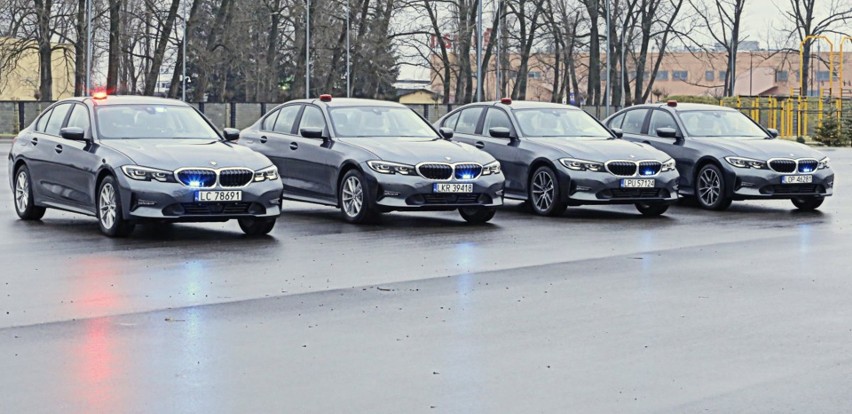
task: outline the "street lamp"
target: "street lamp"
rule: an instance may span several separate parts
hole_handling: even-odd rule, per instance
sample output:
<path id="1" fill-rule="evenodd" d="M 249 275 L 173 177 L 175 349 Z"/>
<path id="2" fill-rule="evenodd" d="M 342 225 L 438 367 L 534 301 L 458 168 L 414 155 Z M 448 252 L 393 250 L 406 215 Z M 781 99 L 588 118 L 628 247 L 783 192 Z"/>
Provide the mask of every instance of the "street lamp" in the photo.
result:
<path id="1" fill-rule="evenodd" d="M 477 81 L 476 98 L 477 102 L 482 102 L 483 81 L 482 76 L 483 72 L 482 67 L 482 44 L 483 40 L 482 31 L 482 4 L 483 0 L 478 0 L 476 5 L 478 5 L 476 30 L 477 38 L 476 58 L 477 64 Z"/>
<path id="2" fill-rule="evenodd" d="M 86 79 L 85 83 L 86 87 L 85 95 L 87 96 L 91 94 L 92 89 L 91 82 L 92 58 L 93 51 L 92 32 L 92 7 L 91 0 L 86 0 L 87 20 L 87 41 L 86 64 Z"/>
<path id="3" fill-rule="evenodd" d="M 305 55 L 306 63 L 305 84 L 306 82 L 305 90 L 306 98 L 310 99 L 310 31 L 310 10 L 311 0 L 306 0 L 306 27 L 305 31 L 306 37 L 306 53 Z"/>
<path id="4" fill-rule="evenodd" d="M 346 96 L 350 98 L 350 93 L 351 89 L 350 84 L 350 4 L 349 0 L 347 0 L 346 5 L 346 76 Z"/>

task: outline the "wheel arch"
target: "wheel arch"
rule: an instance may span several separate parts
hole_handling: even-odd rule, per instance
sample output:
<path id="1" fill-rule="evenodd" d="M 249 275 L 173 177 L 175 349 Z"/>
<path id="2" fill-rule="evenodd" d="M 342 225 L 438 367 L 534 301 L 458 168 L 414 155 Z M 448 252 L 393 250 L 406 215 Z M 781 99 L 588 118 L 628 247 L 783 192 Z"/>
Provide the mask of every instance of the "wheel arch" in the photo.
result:
<path id="1" fill-rule="evenodd" d="M 552 169 L 555 174 L 555 178 L 559 184 L 560 194 L 560 199 L 567 200 L 570 188 L 570 181 L 563 179 L 564 174 L 561 174 L 553 161 L 544 157 L 538 157 L 531 162 L 527 171 L 524 191 L 526 199 L 531 201 L 529 196 L 530 188 L 534 172 L 544 165 Z"/>
<path id="2" fill-rule="evenodd" d="M 717 158 L 707 155 L 700 158 L 696 163 L 692 175 L 692 186 L 694 189 L 696 197 L 698 194 L 697 185 L 698 187 L 698 176 L 700 172 L 706 165 L 711 164 L 717 167 L 725 179 L 724 182 L 725 187 L 724 190 L 725 197 L 730 197 L 733 193 L 735 175 L 731 175 L 724 167 L 722 163 Z"/>
<path id="3" fill-rule="evenodd" d="M 359 164 L 353 160 L 345 160 L 341 165 L 338 170 L 338 174 L 335 185 L 334 190 L 334 197 L 336 206 L 340 208 L 340 197 L 339 193 L 343 178 L 350 170 L 357 170 L 363 174 L 363 170 Z"/>

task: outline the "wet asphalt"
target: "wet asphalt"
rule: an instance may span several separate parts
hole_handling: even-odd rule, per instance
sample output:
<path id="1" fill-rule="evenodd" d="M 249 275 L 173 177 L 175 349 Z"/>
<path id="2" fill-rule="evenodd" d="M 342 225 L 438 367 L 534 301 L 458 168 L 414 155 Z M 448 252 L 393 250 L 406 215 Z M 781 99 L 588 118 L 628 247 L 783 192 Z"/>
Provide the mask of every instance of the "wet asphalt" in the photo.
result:
<path id="1" fill-rule="evenodd" d="M 631 206 L 571 208 L 562 218 L 541 218 L 525 213 L 519 203 L 509 202 L 487 226 L 468 226 L 455 212 L 387 214 L 379 225 L 355 226 L 344 223 L 335 209 L 290 202 L 269 238 L 244 238 L 235 222 L 139 227 L 130 239 L 113 240 L 100 235 L 95 219 L 51 210 L 41 222 L 19 222 L 13 210 L 5 154 L 0 166 L 0 412 L 18 413 L 370 412 L 375 413 L 428 412 L 492 413 L 497 412 L 725 412 L 850 412 L 852 376 L 852 184 L 852 149 L 828 150 L 837 176 L 835 194 L 818 212 L 798 213 L 788 201 L 740 202 L 724 213 L 677 205 L 661 218 L 642 218 Z M 3 141 L 0 153 L 8 153 L 9 141 Z"/>

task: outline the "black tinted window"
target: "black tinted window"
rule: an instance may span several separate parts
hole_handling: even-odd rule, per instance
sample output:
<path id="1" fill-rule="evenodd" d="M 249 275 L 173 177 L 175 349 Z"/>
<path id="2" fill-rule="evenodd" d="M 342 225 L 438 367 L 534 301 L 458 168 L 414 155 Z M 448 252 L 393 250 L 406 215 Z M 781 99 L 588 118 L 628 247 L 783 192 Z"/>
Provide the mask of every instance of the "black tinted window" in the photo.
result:
<path id="1" fill-rule="evenodd" d="M 455 128 L 455 132 L 465 134 L 474 134 L 483 108 L 478 107 L 476 108 L 470 108 L 462 111 L 457 124 Z"/>
<path id="2" fill-rule="evenodd" d="M 66 116 L 71 108 L 73 104 L 61 104 L 54 108 L 51 115 L 49 120 L 46 125 L 44 131 L 47 134 L 58 136 L 61 128 Z"/>
<path id="3" fill-rule="evenodd" d="M 647 114 L 647 109 L 638 109 L 629 111 L 625 114 L 625 118 L 621 127 L 624 133 L 640 134 Z"/>
<path id="4" fill-rule="evenodd" d="M 297 116 L 301 108 L 301 105 L 291 105 L 283 108 L 279 111 L 273 130 L 276 132 L 287 134 L 291 134 Z"/>

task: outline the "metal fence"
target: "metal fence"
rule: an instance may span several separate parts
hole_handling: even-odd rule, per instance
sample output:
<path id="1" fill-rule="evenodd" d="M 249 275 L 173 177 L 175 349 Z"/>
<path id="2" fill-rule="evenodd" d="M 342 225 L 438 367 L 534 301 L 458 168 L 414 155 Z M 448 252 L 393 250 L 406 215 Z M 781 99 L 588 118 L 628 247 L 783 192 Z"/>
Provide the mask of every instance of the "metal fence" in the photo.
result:
<path id="1" fill-rule="evenodd" d="M 201 111 L 216 125 L 222 128 L 228 127 L 242 129 L 249 126 L 279 103 L 213 103 L 208 102 L 204 103 L 189 103 Z M 27 126 L 52 102 L 48 101 L 0 101 L 0 135 L 14 135 Z M 460 105 L 456 104 L 418 104 L 409 106 L 431 122 L 434 122 L 444 115 Z M 586 111 L 595 116 L 603 118 L 605 114 L 605 107 L 583 107 Z M 612 113 L 618 108 L 611 108 Z"/>

